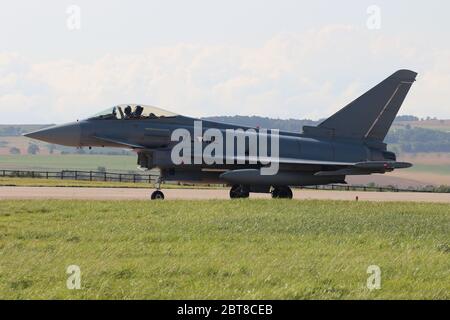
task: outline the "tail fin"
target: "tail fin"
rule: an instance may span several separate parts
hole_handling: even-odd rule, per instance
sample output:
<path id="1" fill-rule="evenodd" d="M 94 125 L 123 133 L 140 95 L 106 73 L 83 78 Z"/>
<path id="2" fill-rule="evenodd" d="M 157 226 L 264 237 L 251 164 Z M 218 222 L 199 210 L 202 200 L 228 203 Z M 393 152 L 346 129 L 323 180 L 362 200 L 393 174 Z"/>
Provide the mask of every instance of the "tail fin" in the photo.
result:
<path id="1" fill-rule="evenodd" d="M 325 131 L 332 132 L 332 136 L 378 141 L 382 142 L 386 136 L 412 84 L 415 80 L 417 73 L 409 70 L 399 70 L 364 94 L 324 121 L 317 126 Z"/>

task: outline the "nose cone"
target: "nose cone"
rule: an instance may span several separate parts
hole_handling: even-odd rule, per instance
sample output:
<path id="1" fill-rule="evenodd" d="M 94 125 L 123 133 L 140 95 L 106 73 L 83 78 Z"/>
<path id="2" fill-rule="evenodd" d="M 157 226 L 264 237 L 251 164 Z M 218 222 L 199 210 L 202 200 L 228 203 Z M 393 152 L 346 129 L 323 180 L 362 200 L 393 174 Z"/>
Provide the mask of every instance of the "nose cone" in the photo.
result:
<path id="1" fill-rule="evenodd" d="M 50 143 L 76 147 L 80 146 L 81 132 L 81 125 L 77 122 L 61 125 L 55 126 L 24 134 L 24 136 L 35 139 Z"/>

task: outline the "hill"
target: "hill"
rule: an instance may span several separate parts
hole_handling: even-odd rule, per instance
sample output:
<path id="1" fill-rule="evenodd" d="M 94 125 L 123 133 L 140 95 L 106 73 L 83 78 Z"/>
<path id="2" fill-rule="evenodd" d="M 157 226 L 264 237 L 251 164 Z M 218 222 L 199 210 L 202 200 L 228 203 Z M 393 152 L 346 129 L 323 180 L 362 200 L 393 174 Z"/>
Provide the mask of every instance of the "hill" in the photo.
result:
<path id="1" fill-rule="evenodd" d="M 52 126 L 52 124 L 12 125 L 0 125 L 0 155 L 25 155 L 30 153 L 29 148 L 31 144 L 37 146 L 36 153 L 42 155 L 65 154 L 82 154 L 105 155 L 132 155 L 133 153 L 125 150 L 110 148 L 92 148 L 92 150 L 80 149 L 51 144 L 27 138 L 22 136 L 23 134 Z"/>

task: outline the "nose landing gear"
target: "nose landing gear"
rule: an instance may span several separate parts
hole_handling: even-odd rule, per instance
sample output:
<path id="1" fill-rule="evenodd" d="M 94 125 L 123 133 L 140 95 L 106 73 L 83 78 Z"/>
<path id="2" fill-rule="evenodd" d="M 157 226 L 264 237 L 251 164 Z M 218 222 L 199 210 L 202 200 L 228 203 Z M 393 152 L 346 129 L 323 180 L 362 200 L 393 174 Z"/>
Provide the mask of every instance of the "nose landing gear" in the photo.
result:
<path id="1" fill-rule="evenodd" d="M 164 195 L 162 191 L 160 189 L 161 184 L 162 180 L 161 175 L 156 181 L 155 186 L 157 190 L 153 191 L 151 195 L 151 200 L 164 200 Z"/>

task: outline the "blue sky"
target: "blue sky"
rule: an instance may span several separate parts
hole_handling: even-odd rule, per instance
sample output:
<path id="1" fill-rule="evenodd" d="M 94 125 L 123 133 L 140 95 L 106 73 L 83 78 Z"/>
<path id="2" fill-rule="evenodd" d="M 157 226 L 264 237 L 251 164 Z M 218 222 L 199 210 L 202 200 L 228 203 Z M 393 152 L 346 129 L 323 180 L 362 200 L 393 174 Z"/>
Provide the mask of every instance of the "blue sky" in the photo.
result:
<path id="1" fill-rule="evenodd" d="M 133 102 L 156 105 L 193 116 L 244 114 L 286 118 L 320 118 L 328 116 L 398 69 L 409 68 L 419 72 L 418 80 L 400 113 L 449 118 L 450 56 L 450 23 L 447 17 L 450 7 L 449 1 L 314 1 L 207 1 L 203 0 L 181 1 L 16 1 L 1 1 L 0 24 L 0 109 L 8 111 L 2 115 L 2 123 L 64 122 L 89 115 L 114 104 Z M 80 30 L 69 30 L 66 23 L 70 15 L 66 11 L 71 4 L 80 8 Z M 367 28 L 368 8 L 372 4 L 380 9 L 380 29 Z"/>

